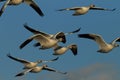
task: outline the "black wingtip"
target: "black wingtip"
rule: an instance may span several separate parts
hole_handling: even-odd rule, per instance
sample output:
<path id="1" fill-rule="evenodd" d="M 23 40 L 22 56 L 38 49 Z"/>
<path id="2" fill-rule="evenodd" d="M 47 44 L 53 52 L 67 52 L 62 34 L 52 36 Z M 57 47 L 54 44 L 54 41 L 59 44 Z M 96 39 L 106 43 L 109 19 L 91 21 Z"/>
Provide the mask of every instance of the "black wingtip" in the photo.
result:
<path id="1" fill-rule="evenodd" d="M 79 39 L 80 38 L 84 37 L 88 37 L 90 35 L 88 34 L 78 34 Z"/>
<path id="2" fill-rule="evenodd" d="M 14 57 L 9 54 L 11 53 L 8 53 L 7 56 L 8 57 L 12 59 L 16 59 Z"/>
<path id="3" fill-rule="evenodd" d="M 38 7 L 32 4 L 29 5 L 42 17 L 44 16 L 44 15 L 41 9 Z"/>
<path id="4" fill-rule="evenodd" d="M 51 61 L 55 61 L 59 59 L 59 57 L 56 58 Z"/>
<path id="5" fill-rule="evenodd" d="M 44 17 L 44 14 L 39 15 L 42 17 Z"/>
<path id="6" fill-rule="evenodd" d="M 114 11 L 117 9 L 115 8 L 113 9 L 111 10 Z"/>
<path id="7" fill-rule="evenodd" d="M 19 47 L 21 49 L 24 47 L 34 39 L 27 39 L 26 41 L 22 43 Z"/>
<path id="8" fill-rule="evenodd" d="M 10 52 L 9 54 L 8 52 L 7 57 L 11 57 Z"/>
<path id="9" fill-rule="evenodd" d="M 78 34 L 78 37 L 81 37 L 81 34 Z"/>
<path id="10" fill-rule="evenodd" d="M 23 24 L 26 29 L 31 28 L 26 24 L 28 23 L 25 23 Z"/>
<path id="11" fill-rule="evenodd" d="M 25 23 L 24 26 L 24 28 L 31 32 L 35 34 L 40 33 L 40 32 L 34 29 L 27 25 L 27 23 Z"/>
<path id="12" fill-rule="evenodd" d="M 21 49 L 25 46 L 20 45 L 19 48 Z"/>
<path id="13" fill-rule="evenodd" d="M 65 74 L 67 74 L 67 72 L 62 73 Z"/>
<path id="14" fill-rule="evenodd" d="M 65 75 L 68 73 L 66 72 L 58 72 Z"/>
<path id="15" fill-rule="evenodd" d="M 1 10 L 0 13 L 0 17 L 1 17 L 3 12 Z"/>
<path id="16" fill-rule="evenodd" d="M 77 45 L 72 45 L 72 46 L 71 50 L 74 56 L 76 56 L 78 52 L 77 49 Z"/>
<path id="17" fill-rule="evenodd" d="M 40 46 L 40 43 L 36 43 L 32 46 L 36 47 Z"/>
<path id="18" fill-rule="evenodd" d="M 76 29 L 78 30 L 73 31 L 73 33 L 76 33 L 80 31 L 82 29 L 80 28 Z"/>
<path id="19" fill-rule="evenodd" d="M 111 9 L 104 9 L 107 11 L 115 11 L 117 9 L 115 8 Z"/>
<path id="20" fill-rule="evenodd" d="M 16 75 L 14 76 L 16 77 L 25 75 L 24 74 L 24 73 L 20 73 Z"/>
<path id="21" fill-rule="evenodd" d="M 66 9 L 57 9 L 59 10 L 55 10 L 58 11 L 64 11 Z"/>

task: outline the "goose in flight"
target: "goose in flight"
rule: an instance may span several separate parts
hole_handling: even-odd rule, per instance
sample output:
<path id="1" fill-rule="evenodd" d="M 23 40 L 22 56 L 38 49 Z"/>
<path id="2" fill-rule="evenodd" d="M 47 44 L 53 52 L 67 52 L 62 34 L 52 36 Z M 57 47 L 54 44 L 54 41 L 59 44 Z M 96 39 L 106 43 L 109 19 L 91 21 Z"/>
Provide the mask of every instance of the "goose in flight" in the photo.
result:
<path id="1" fill-rule="evenodd" d="M 101 35 L 95 34 L 78 34 L 78 37 L 82 38 L 86 38 L 96 41 L 96 42 L 99 46 L 99 50 L 96 52 L 106 53 L 110 52 L 113 48 L 118 47 L 120 46 L 115 42 L 120 42 L 120 37 L 119 37 L 115 39 L 110 43 L 105 42 Z"/>
<path id="2" fill-rule="evenodd" d="M 19 62 L 23 64 L 24 66 L 23 70 L 24 69 L 29 69 L 35 67 L 40 63 L 52 62 L 58 60 L 59 57 L 56 58 L 51 60 L 37 60 L 36 62 L 32 62 L 22 59 L 14 57 L 9 54 L 6 55 L 9 57 L 9 58 Z"/>
<path id="3" fill-rule="evenodd" d="M 32 0 L 1 0 L 1 2 L 4 1 L 6 1 L 2 7 L 0 11 L 0 16 L 1 16 L 7 6 L 10 5 L 10 6 L 13 5 L 18 5 L 22 3 L 25 3 L 34 9 L 40 16 L 44 16 L 43 12 L 41 10 L 36 3 Z"/>
<path id="4" fill-rule="evenodd" d="M 49 38 L 51 38 L 55 36 L 56 39 L 63 38 L 66 43 L 66 39 L 61 35 L 59 33 L 63 33 L 63 32 L 58 32 L 57 35 L 56 34 L 49 34 L 45 32 L 40 31 L 36 30 L 28 26 L 28 25 L 24 24 L 24 26 L 28 31 L 32 32 L 33 34 L 41 34 Z M 64 35 L 69 35 L 69 34 L 73 34 L 79 32 L 81 28 L 78 28 L 78 29 L 70 32 L 64 33 Z M 40 46 L 40 43 L 36 43 L 34 44 L 35 47 Z M 55 35 L 56 35 L 56 36 Z"/>
<path id="5" fill-rule="evenodd" d="M 20 49 L 21 49 L 25 46 L 30 42 L 33 40 L 34 40 L 38 41 L 41 47 L 39 48 L 42 49 L 48 49 L 54 47 L 59 43 L 57 42 L 61 42 L 65 43 L 66 39 L 64 34 L 65 33 L 61 32 L 54 35 L 54 36 L 50 38 L 41 34 L 35 34 L 29 38 L 20 45 Z M 63 37 L 64 38 L 60 38 L 56 39 L 56 37 L 60 36 L 59 35 Z"/>
<path id="6" fill-rule="evenodd" d="M 89 10 L 99 10 L 110 11 L 114 11 L 115 9 L 116 8 L 112 9 L 109 9 L 100 7 L 96 7 L 94 6 L 96 5 L 92 4 L 89 6 L 77 7 L 67 8 L 63 9 L 59 9 L 58 11 L 71 10 L 72 10 L 76 12 L 71 15 L 75 16 L 82 15 L 86 14 Z"/>
<path id="7" fill-rule="evenodd" d="M 73 55 L 77 55 L 77 45 L 75 44 L 70 44 L 72 45 L 64 46 L 57 46 L 54 48 L 54 52 L 53 55 L 62 55 L 63 54 L 70 49 L 72 51 Z"/>
<path id="8" fill-rule="evenodd" d="M 30 26 L 24 25 L 25 28 L 34 34 L 33 36 L 29 38 L 24 42 L 20 45 L 20 49 L 21 49 L 34 39 L 38 41 L 34 46 L 41 46 L 40 50 L 41 49 L 46 49 L 51 48 L 55 46 L 57 46 L 58 41 L 59 42 L 61 42 L 65 43 L 66 41 L 66 36 L 65 35 L 76 33 L 80 31 L 80 28 L 74 31 L 66 33 L 60 32 L 59 32 L 55 34 L 48 34 L 44 32 L 38 31 L 29 27 Z"/>
<path id="9" fill-rule="evenodd" d="M 37 73 L 43 70 L 52 71 L 53 72 L 57 72 L 63 74 L 67 74 L 67 72 L 63 72 L 56 70 L 52 68 L 50 68 L 45 64 L 41 66 L 32 67 L 34 68 L 27 69 L 21 72 L 16 75 L 15 76 L 15 77 L 22 76 L 28 73 L 29 72 L 33 73 Z"/>

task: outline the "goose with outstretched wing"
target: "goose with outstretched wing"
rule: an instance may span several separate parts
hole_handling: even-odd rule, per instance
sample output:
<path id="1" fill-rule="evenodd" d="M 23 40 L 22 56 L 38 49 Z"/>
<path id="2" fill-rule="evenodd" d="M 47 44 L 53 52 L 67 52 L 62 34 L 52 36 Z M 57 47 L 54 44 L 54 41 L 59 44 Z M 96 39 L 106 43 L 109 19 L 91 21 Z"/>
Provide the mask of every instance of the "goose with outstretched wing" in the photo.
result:
<path id="1" fill-rule="evenodd" d="M 120 42 L 120 37 L 119 37 L 115 39 L 110 43 L 105 42 L 101 35 L 97 34 L 78 34 L 78 37 L 81 38 L 85 38 L 93 40 L 98 44 L 99 48 L 100 49 L 96 52 L 107 53 L 109 52 L 116 47 L 120 47 L 119 46 L 116 42 Z"/>
<path id="2" fill-rule="evenodd" d="M 62 42 L 65 43 L 65 39 L 66 41 L 64 33 L 60 32 L 62 33 L 59 33 L 59 35 L 63 35 L 61 36 L 65 38 L 61 38 L 57 39 L 53 37 L 51 38 L 45 36 L 41 34 L 35 34 L 26 40 L 20 45 L 20 49 L 22 49 L 24 47 L 33 40 L 36 40 L 40 45 L 40 49 L 47 49 L 52 48 L 56 46 L 57 46 L 58 42 Z M 57 33 L 56 35 L 58 35 Z"/>
<path id="3" fill-rule="evenodd" d="M 68 8 L 60 9 L 57 11 L 62 11 L 67 10 L 67 11 L 71 10 L 75 11 L 72 15 L 74 16 L 83 15 L 87 13 L 88 13 L 89 10 L 96 10 L 109 11 L 114 11 L 115 9 L 116 8 L 112 9 L 105 8 L 99 7 L 97 7 L 93 4 L 92 4 L 89 6 L 76 7 Z"/>
<path id="4" fill-rule="evenodd" d="M 58 32 L 55 34 L 49 34 L 45 32 L 39 31 L 32 28 L 26 24 L 24 24 L 24 26 L 26 29 L 34 34 L 41 34 L 47 37 L 48 38 L 52 38 L 53 37 L 57 39 L 62 38 L 66 43 L 66 39 L 65 39 L 64 35 L 65 35 L 73 34 L 79 32 L 81 28 L 79 28 L 75 30 L 70 32 L 66 32 L 66 33 L 62 32 Z M 35 47 L 40 46 L 40 43 L 39 42 L 37 43 L 34 44 Z M 63 33 L 65 34 L 63 35 Z"/>
<path id="5" fill-rule="evenodd" d="M 59 73 L 63 74 L 67 74 L 67 72 L 62 72 L 49 67 L 45 64 L 41 66 L 32 67 L 34 68 L 27 69 L 21 72 L 16 75 L 15 76 L 15 77 L 22 76 L 28 73 L 29 72 L 33 73 L 37 73 L 43 70 L 45 70 Z"/>
<path id="6" fill-rule="evenodd" d="M 33 62 L 22 59 L 14 57 L 9 54 L 7 54 L 7 58 L 8 57 L 11 59 L 21 63 L 25 66 L 24 67 L 23 69 L 27 69 L 32 68 L 36 66 L 40 63 L 52 62 L 58 60 L 59 57 L 56 58 L 51 60 L 38 60 L 35 62 Z"/>
<path id="7" fill-rule="evenodd" d="M 25 3 L 34 9 L 40 16 L 44 16 L 43 12 L 42 11 L 36 3 L 32 0 L 3 0 L 0 2 L 5 1 L 6 1 L 2 7 L 0 11 L 0 17 L 2 15 L 8 5 L 11 6 L 12 5 L 16 5 L 14 6 L 21 4 L 21 3 Z"/>

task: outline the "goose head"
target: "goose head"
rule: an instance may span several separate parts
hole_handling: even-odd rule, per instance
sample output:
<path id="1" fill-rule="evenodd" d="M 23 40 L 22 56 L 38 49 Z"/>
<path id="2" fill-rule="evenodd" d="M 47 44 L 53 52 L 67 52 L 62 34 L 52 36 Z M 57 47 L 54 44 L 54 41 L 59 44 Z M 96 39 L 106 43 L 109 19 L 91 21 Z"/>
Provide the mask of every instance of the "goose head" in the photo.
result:
<path id="1" fill-rule="evenodd" d="M 59 42 L 67 43 L 66 42 L 66 37 L 64 33 L 62 32 L 57 33 L 55 36 L 56 36 L 56 40 L 57 38 Z"/>
<path id="2" fill-rule="evenodd" d="M 43 66 L 43 68 L 48 67 L 45 63 Z"/>
<path id="3" fill-rule="evenodd" d="M 112 45 L 115 47 L 119 47 L 119 44 L 114 43 L 116 44 Z"/>
<path id="4" fill-rule="evenodd" d="M 95 6 L 96 5 L 92 4 L 91 3 L 90 8 L 94 8 Z"/>
<path id="5" fill-rule="evenodd" d="M 66 39 L 63 38 L 59 38 L 58 40 L 59 42 L 66 43 Z"/>

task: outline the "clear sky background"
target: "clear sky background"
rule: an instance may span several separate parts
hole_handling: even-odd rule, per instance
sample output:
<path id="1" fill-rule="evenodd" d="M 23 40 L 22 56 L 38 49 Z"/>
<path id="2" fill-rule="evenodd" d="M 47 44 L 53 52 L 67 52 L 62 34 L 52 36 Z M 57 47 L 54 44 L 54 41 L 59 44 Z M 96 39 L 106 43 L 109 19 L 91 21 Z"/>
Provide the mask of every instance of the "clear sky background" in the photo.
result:
<path id="1" fill-rule="evenodd" d="M 98 47 L 95 42 L 91 40 L 78 38 L 76 34 L 83 33 L 96 33 L 102 35 L 104 39 L 108 42 L 110 42 L 117 37 L 120 37 L 120 5 L 120 1 L 118 0 L 76 0 L 78 1 L 72 0 L 39 0 L 35 0 L 35 1 L 39 6 L 42 10 L 45 15 L 44 17 L 39 16 L 32 8 L 25 4 L 23 4 L 16 6 L 8 6 L 3 14 L 0 18 L 0 37 L 1 35 L 0 42 L 0 63 L 1 67 L 0 76 L 0 80 L 120 80 L 120 60 L 120 47 L 114 49 L 110 53 L 106 54 L 101 54 L 97 52 L 98 48 Z M 73 55 L 70 50 L 63 55 L 61 55 L 58 61 L 50 63 L 46 63 L 48 66 L 64 72 L 68 72 L 68 75 L 62 75 L 57 73 L 45 71 L 36 74 L 30 73 L 22 77 L 17 77 L 19 78 L 14 77 L 16 74 L 22 71 L 23 65 L 17 62 L 10 59 L 6 56 L 9 52 L 13 56 L 25 59 L 31 61 L 35 61 L 39 59 L 47 60 L 55 58 L 57 56 L 52 55 L 53 51 L 52 49 L 44 50 L 40 50 L 37 48 L 33 47 L 34 42 L 36 41 L 33 41 L 21 50 L 19 48 L 20 44 L 29 37 L 33 34 L 25 29 L 23 26 L 24 23 L 26 23 L 33 28 L 42 31 L 53 34 L 58 32 L 60 31 L 67 32 L 72 31 L 81 27 L 81 31 L 78 33 L 70 35 L 67 36 L 67 43 L 65 44 L 60 43 L 60 45 L 66 46 L 67 45 L 74 43 L 78 45 L 78 55 L 76 56 Z M 73 11 L 66 11 L 60 12 L 55 10 L 57 10 L 62 8 L 66 8 L 78 6 L 86 6 L 91 4 L 94 4 L 99 7 L 110 8 L 116 8 L 116 10 L 112 12 L 108 11 L 90 11 L 86 14 L 81 16 L 72 16 Z M 4 2 L 0 2 L 0 6 L 1 8 Z"/>

